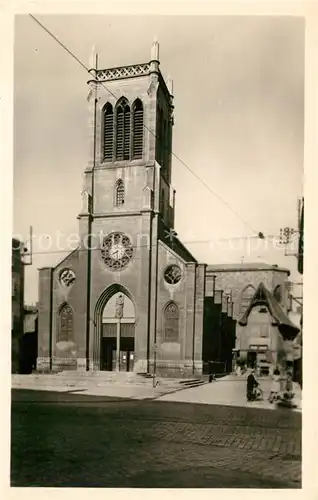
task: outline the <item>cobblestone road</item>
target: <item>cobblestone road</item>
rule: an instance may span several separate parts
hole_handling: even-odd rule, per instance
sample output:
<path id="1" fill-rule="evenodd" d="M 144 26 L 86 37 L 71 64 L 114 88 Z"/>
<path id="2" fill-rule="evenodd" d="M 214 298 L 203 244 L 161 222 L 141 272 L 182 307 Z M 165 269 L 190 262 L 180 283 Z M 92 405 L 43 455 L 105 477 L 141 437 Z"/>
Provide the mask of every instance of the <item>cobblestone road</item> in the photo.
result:
<path id="1" fill-rule="evenodd" d="M 236 488 L 245 487 L 264 488 L 301 488 L 301 414 L 278 410 L 272 411 L 259 409 L 149 401 L 141 402 L 56 393 L 25 391 L 13 391 L 12 420 L 12 485 L 17 486 L 157 487 Z"/>

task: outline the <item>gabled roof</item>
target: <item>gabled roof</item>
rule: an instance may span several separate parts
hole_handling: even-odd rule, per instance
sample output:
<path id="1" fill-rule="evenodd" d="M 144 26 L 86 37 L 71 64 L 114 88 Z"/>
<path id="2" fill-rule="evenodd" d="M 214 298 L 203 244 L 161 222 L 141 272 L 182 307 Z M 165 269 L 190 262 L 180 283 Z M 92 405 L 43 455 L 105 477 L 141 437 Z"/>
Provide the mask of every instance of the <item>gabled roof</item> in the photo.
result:
<path id="1" fill-rule="evenodd" d="M 197 262 L 197 261 L 187 248 L 183 244 L 179 239 L 173 229 L 168 230 L 162 222 L 159 225 L 159 232 L 158 236 L 159 240 L 167 246 L 179 256 L 186 262 Z"/>
<path id="2" fill-rule="evenodd" d="M 271 292 L 267 289 L 263 283 L 260 283 L 247 309 L 244 314 L 239 321 L 240 326 L 246 326 L 247 324 L 249 315 L 254 306 L 258 304 L 266 304 L 268 308 L 273 319 L 273 324 L 277 325 L 277 326 L 282 328 L 285 334 L 284 337 L 291 337 L 296 336 L 299 331 L 299 328 L 293 324 Z"/>

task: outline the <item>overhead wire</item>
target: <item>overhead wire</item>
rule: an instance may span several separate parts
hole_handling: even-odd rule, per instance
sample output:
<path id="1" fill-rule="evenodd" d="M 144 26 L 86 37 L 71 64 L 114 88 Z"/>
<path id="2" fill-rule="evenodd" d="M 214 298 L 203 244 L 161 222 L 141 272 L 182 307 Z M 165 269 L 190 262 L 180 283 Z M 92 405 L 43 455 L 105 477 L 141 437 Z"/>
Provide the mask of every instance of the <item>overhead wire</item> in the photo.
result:
<path id="1" fill-rule="evenodd" d="M 257 236 L 261 238 L 262 233 L 256 230 L 245 220 L 244 220 L 236 210 L 232 208 L 230 204 L 226 201 L 219 195 L 196 173 L 191 169 L 191 167 L 175 153 L 172 150 L 172 156 L 176 158 L 205 188 L 224 205 L 246 226 L 250 228 Z M 29 14 L 30 17 L 50 36 L 78 63 L 89 73 L 95 68 L 89 68 L 61 41 L 42 23 L 33 15 Z M 116 99 L 119 98 L 102 82 L 98 81 L 97 83 L 101 85 L 106 91 Z M 143 123 L 143 127 L 156 138 L 156 134 L 151 130 Z"/>
<path id="2" fill-rule="evenodd" d="M 166 240 L 170 240 L 171 245 L 170 248 L 177 247 L 179 242 L 180 246 L 200 244 L 206 244 L 211 246 L 233 241 L 239 241 L 247 243 L 248 240 L 256 240 L 260 239 L 256 236 L 248 237 L 244 237 L 224 238 L 213 240 L 214 239 L 206 240 L 193 240 L 182 242 L 174 235 L 167 234 Z M 61 254 L 76 251 L 87 251 L 88 248 L 85 245 L 84 248 L 78 247 L 71 249 L 70 248 L 54 250 L 34 251 L 33 250 L 32 255 L 57 254 Z M 133 244 L 129 247 L 133 250 L 144 248 L 150 248 L 155 246 L 155 244 Z M 279 239 L 280 235 L 268 235 L 265 241 L 270 240 Z M 91 251 L 100 251 L 102 244 L 96 248 L 90 248 Z M 25 247 L 28 245 L 28 240 L 22 245 Z M 95 237 L 101 241 L 100 234 Z M 287 244 L 279 243 L 282 248 Z M 168 247 L 169 245 L 166 241 L 162 240 Z M 51 236 L 47 235 L 47 239 L 51 239 Z M 28 253 L 24 253 L 23 256 L 28 256 Z M 187 248 L 186 250 L 190 255 L 191 253 Z M 104 237 L 108 236 L 105 233 Z"/>

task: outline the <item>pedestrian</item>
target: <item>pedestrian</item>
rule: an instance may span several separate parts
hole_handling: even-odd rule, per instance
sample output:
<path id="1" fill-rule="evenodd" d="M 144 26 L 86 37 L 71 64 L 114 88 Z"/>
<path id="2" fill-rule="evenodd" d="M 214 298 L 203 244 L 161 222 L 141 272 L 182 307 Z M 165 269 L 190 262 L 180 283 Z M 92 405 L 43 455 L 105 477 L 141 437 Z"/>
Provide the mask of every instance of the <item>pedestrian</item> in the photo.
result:
<path id="1" fill-rule="evenodd" d="M 286 400 L 290 400 L 293 399 L 294 395 L 293 390 L 293 386 L 292 375 L 291 373 L 287 373 L 287 378 L 285 388 L 284 397 Z"/>
<path id="2" fill-rule="evenodd" d="M 257 386 L 259 385 L 255 377 L 255 370 L 253 369 L 247 378 L 247 400 L 250 401 L 251 401 L 255 399 L 255 395 L 254 391 Z"/>
<path id="3" fill-rule="evenodd" d="M 278 394 L 280 391 L 280 372 L 278 368 L 276 368 L 273 373 L 271 389 L 269 396 L 269 402 L 272 403 L 278 398 Z"/>

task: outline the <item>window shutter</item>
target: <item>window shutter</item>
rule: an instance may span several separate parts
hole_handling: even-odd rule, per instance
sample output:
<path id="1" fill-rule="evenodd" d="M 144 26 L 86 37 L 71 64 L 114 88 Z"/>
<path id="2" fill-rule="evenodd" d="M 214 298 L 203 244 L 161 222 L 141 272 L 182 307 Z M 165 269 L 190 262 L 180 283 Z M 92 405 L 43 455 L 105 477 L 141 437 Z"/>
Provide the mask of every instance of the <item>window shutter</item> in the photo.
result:
<path id="1" fill-rule="evenodd" d="M 161 109 L 158 106 L 157 111 L 156 134 L 156 158 L 159 164 L 161 165 L 162 159 L 162 118 L 163 114 Z"/>
<path id="2" fill-rule="evenodd" d="M 142 158 L 143 148 L 143 107 L 141 101 L 138 100 L 134 105 L 133 116 L 133 158 L 138 159 Z"/>
<path id="3" fill-rule="evenodd" d="M 124 158 L 123 152 L 124 140 L 124 115 L 122 107 L 120 105 L 117 110 L 117 116 L 116 137 L 116 159 L 119 160 L 123 160 Z"/>
<path id="4" fill-rule="evenodd" d="M 166 166 L 167 148 L 167 125 L 166 120 L 163 120 L 163 124 L 162 143 L 162 167 L 163 171 L 166 171 Z"/>
<path id="5" fill-rule="evenodd" d="M 126 160 L 130 159 L 130 109 L 128 104 L 127 104 L 125 100 L 122 100 L 117 107 L 116 120 L 116 160 Z"/>
<path id="6" fill-rule="evenodd" d="M 113 160 L 113 110 L 111 105 L 110 104 L 106 106 L 104 114 L 104 160 L 109 161 Z"/>
<path id="7" fill-rule="evenodd" d="M 130 158 L 130 111 L 129 106 L 125 106 L 124 115 L 124 159 L 127 160 Z"/>

